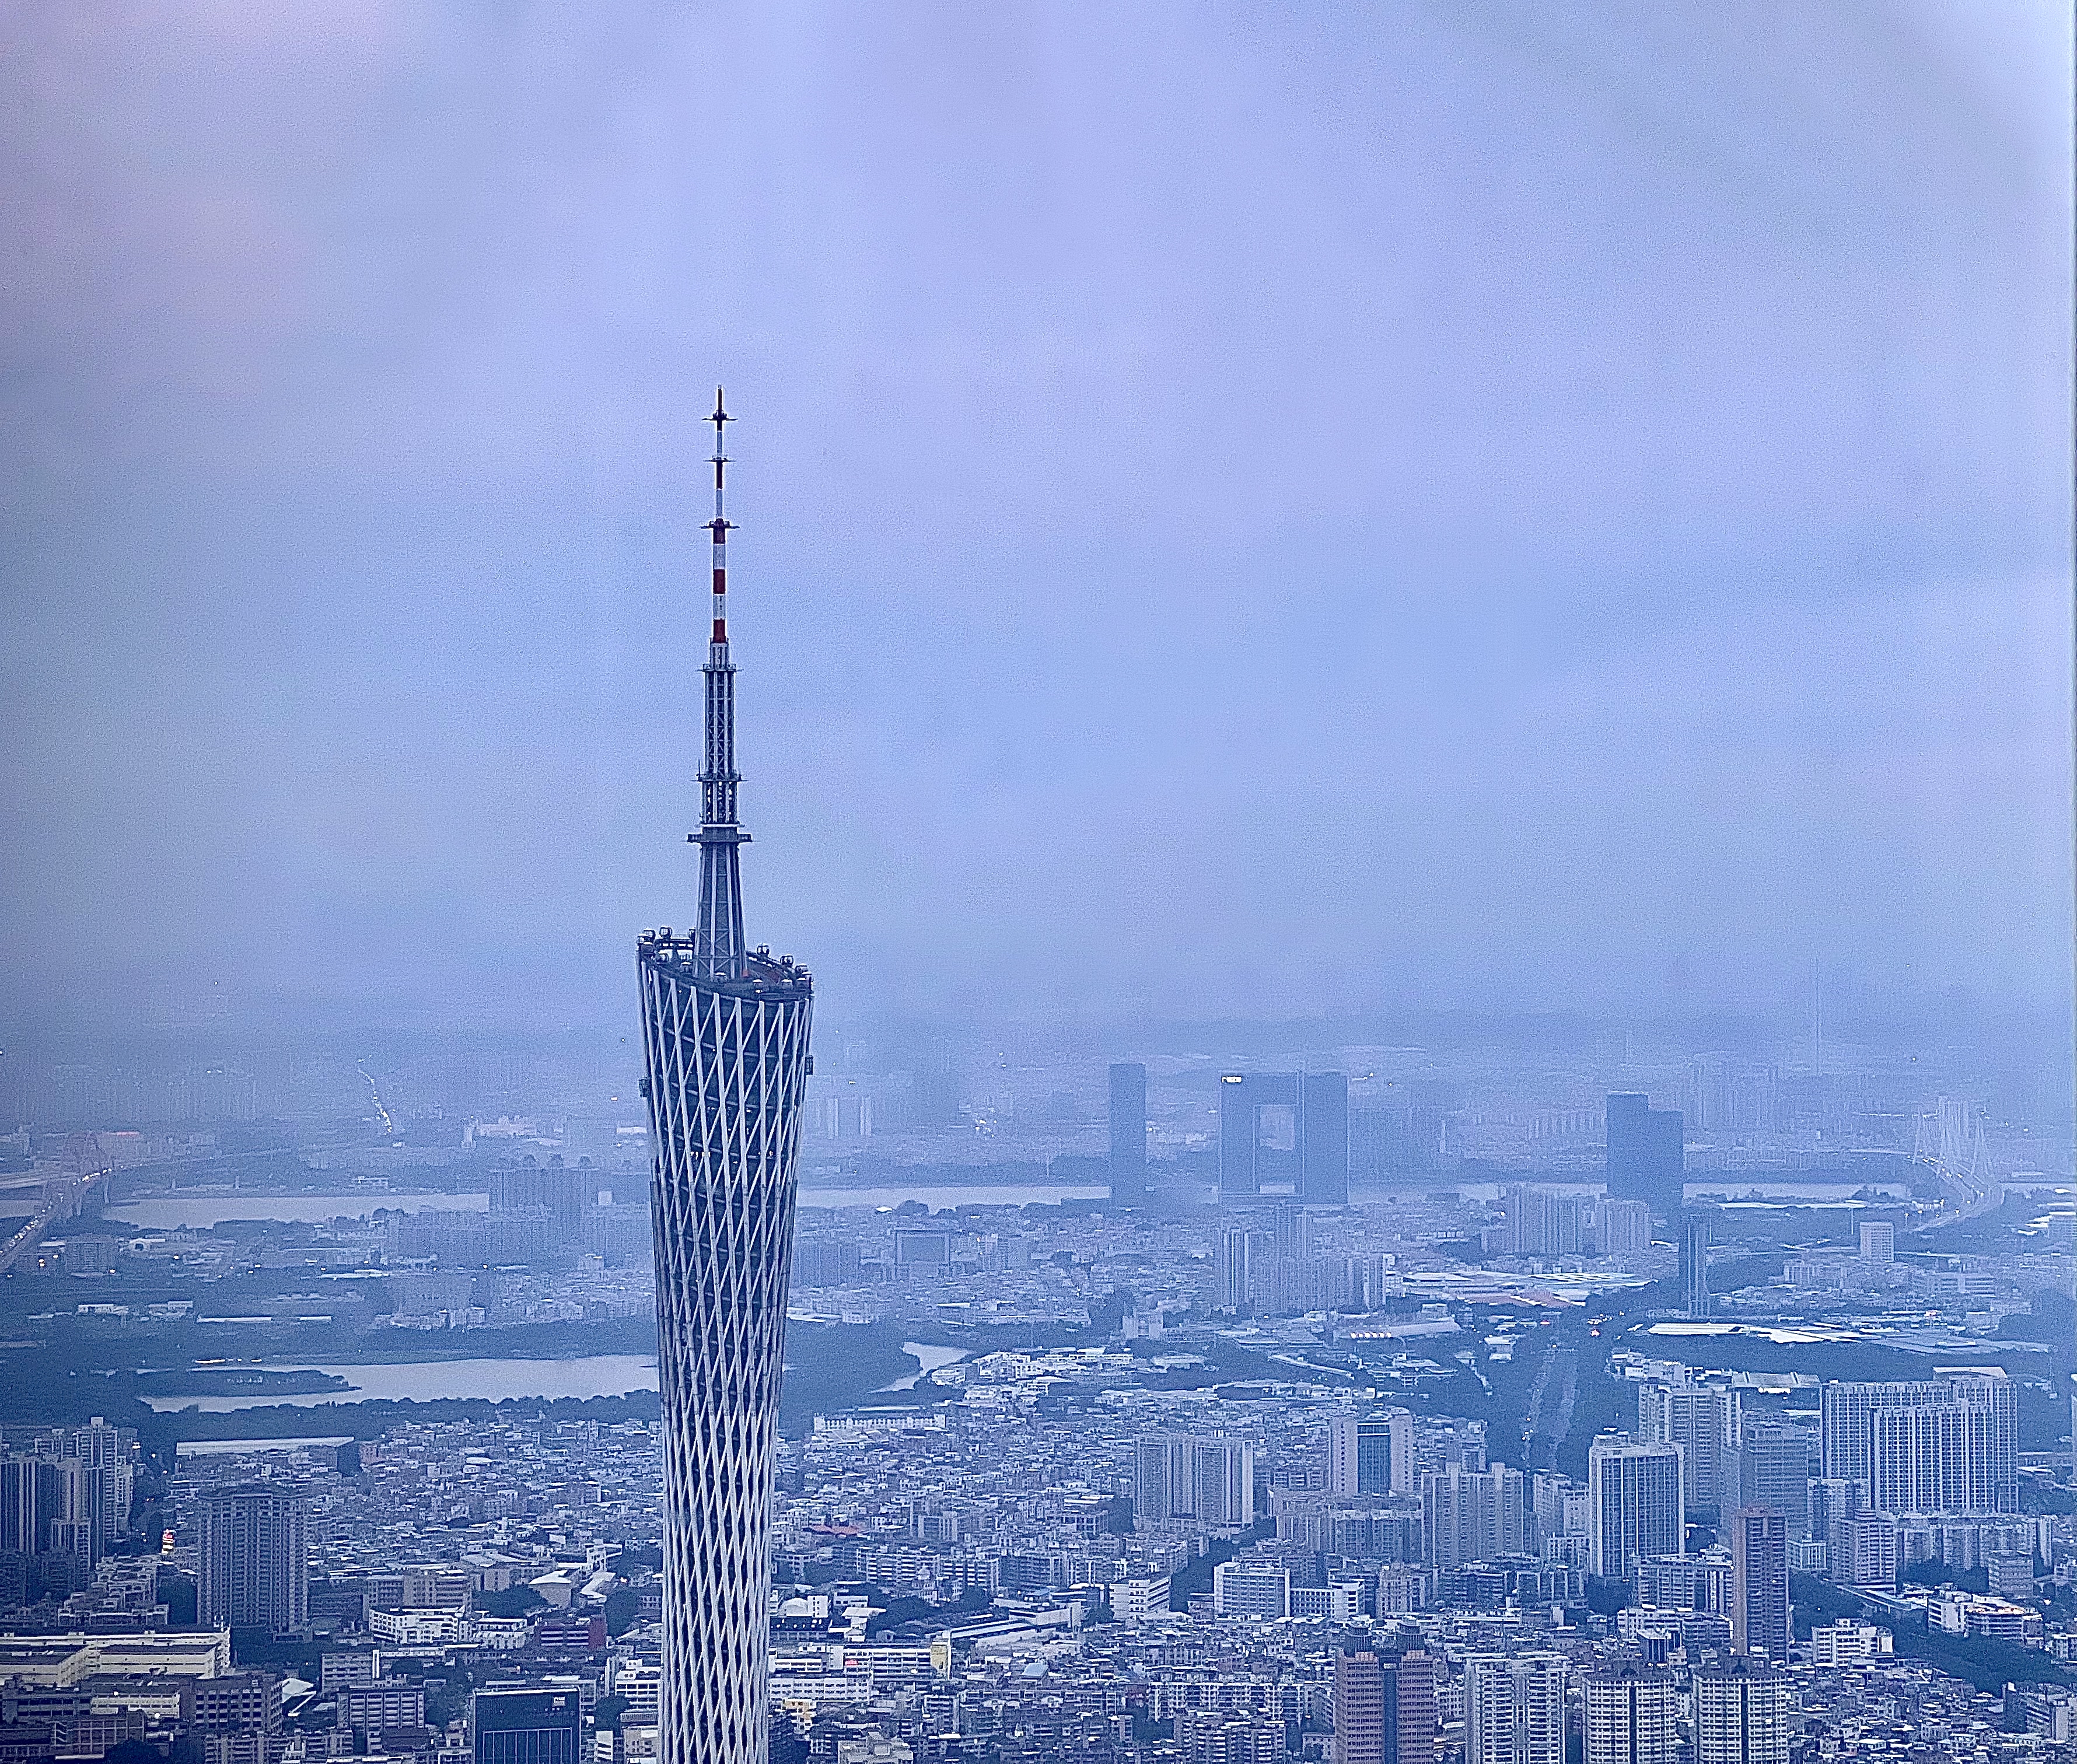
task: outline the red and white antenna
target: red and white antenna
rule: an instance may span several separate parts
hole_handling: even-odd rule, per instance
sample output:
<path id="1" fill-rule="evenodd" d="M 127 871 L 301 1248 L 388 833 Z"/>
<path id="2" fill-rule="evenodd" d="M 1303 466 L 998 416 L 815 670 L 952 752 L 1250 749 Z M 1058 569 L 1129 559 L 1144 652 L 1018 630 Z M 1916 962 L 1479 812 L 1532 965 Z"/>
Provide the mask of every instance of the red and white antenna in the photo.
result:
<path id="1" fill-rule="evenodd" d="M 726 605 L 726 536 L 732 524 L 726 519 L 724 511 L 724 472 L 726 459 L 723 426 L 731 419 L 724 409 L 722 388 L 718 385 L 715 409 L 710 418 L 716 430 L 715 452 L 712 459 L 714 472 L 714 514 L 708 525 L 712 536 L 713 564 L 712 570 L 713 618 L 711 641 L 717 645 L 727 643 Z"/>

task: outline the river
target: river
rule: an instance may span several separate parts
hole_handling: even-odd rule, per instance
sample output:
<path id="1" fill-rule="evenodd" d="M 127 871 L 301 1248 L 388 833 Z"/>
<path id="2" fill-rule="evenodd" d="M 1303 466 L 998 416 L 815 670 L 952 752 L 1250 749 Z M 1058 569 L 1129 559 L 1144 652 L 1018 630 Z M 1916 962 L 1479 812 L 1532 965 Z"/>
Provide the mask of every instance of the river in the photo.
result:
<path id="1" fill-rule="evenodd" d="M 144 1230 L 206 1229 L 231 1219 L 323 1224 L 336 1217 L 367 1217 L 377 1209 L 486 1211 L 489 1198 L 486 1192 L 394 1192 L 364 1190 L 345 1193 L 248 1193 L 145 1197 L 107 1209 L 106 1219 Z M 1105 1199 L 1108 1191 L 1101 1187 L 1034 1184 L 993 1187 L 980 1185 L 801 1188 L 798 1204 L 804 1209 L 893 1209 L 914 1200 L 936 1212 L 968 1206 L 1016 1206 Z"/>
<path id="2" fill-rule="evenodd" d="M 412 1212 L 435 1210 L 486 1212 L 489 1198 L 486 1192 L 398 1192 L 363 1190 L 342 1194 L 248 1193 L 187 1196 L 177 1195 L 136 1200 L 106 1209 L 105 1218 L 148 1230 L 205 1229 L 231 1219 L 324 1224 L 336 1217 L 366 1217 L 379 1209 Z"/>
<path id="3" fill-rule="evenodd" d="M 436 1400 L 443 1399 L 592 1398 L 658 1389 L 656 1363 L 653 1354 L 607 1354 L 560 1359 L 479 1358 L 389 1364 L 271 1365 L 268 1371 L 316 1371 L 345 1378 L 348 1388 L 283 1395 L 264 1393 L 235 1396 L 156 1396 L 145 1399 L 160 1413 L 194 1408 L 212 1414 L 275 1405 L 302 1407 L 383 1400 Z"/>
<path id="4" fill-rule="evenodd" d="M 798 1192 L 799 1207 L 836 1209 L 855 1208 L 893 1209 L 911 1201 L 919 1202 L 934 1212 L 971 1206 L 1020 1206 L 1028 1204 L 1057 1204 L 1065 1201 L 1107 1199 L 1107 1188 L 1046 1184 L 991 1186 L 972 1185 L 854 1188 L 801 1187 Z"/>
<path id="5" fill-rule="evenodd" d="M 918 1371 L 880 1387 L 885 1392 L 912 1390 L 924 1375 L 944 1366 L 958 1363 L 968 1357 L 968 1350 L 932 1344 L 905 1342 L 903 1346 L 905 1351 L 917 1358 L 920 1363 Z"/>

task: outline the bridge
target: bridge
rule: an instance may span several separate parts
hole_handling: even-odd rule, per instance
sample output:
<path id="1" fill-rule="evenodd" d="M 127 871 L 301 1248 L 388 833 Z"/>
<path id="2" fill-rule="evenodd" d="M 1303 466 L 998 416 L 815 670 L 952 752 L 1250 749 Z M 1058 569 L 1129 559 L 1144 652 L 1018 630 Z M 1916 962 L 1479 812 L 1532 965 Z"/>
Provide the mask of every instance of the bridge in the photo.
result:
<path id="1" fill-rule="evenodd" d="M 4 1276 L 40 1243 L 52 1229 L 78 1216 L 97 1199 L 115 1171 L 113 1160 L 104 1150 L 97 1134 L 85 1132 L 71 1136 L 62 1167 L 44 1176 L 39 1205 L 34 1215 L 0 1248 L 0 1276 Z"/>

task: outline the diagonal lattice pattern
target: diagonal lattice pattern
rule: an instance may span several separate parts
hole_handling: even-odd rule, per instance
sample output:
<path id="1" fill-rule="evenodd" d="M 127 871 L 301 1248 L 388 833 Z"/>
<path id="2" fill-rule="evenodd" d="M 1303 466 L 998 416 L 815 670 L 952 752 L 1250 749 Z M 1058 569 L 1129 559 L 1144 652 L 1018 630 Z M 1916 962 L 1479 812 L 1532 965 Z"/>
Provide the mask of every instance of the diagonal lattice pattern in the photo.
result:
<path id="1" fill-rule="evenodd" d="M 712 978 L 689 942 L 645 937 L 638 951 L 648 1095 L 656 1154 L 653 1188 L 666 1525 L 660 1733 L 664 1764 L 761 1764 L 767 1754 L 770 1505 L 795 1199 L 795 1168 L 809 1051 L 812 983 L 792 964 L 747 958 L 743 979 Z"/>

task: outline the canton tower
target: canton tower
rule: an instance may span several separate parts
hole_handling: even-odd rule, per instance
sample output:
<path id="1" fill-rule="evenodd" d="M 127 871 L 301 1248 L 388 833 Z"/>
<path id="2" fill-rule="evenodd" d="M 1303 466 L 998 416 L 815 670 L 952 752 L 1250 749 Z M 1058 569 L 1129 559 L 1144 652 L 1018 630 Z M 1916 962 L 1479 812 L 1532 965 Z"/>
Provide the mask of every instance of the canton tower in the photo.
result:
<path id="1" fill-rule="evenodd" d="M 665 1516 L 660 1733 L 662 1764 L 762 1764 L 767 1755 L 770 1505 L 796 1190 L 795 1168 L 809 1053 L 812 978 L 791 959 L 744 944 L 738 850 L 750 837 L 738 825 L 732 664 L 727 634 L 723 425 L 730 420 L 717 391 L 711 636 L 703 669 L 705 705 L 701 828 L 689 837 L 701 850 L 697 926 L 689 934 L 645 930 L 637 948 L 649 1113 L 656 1151 L 651 1203 L 655 1230 Z"/>

